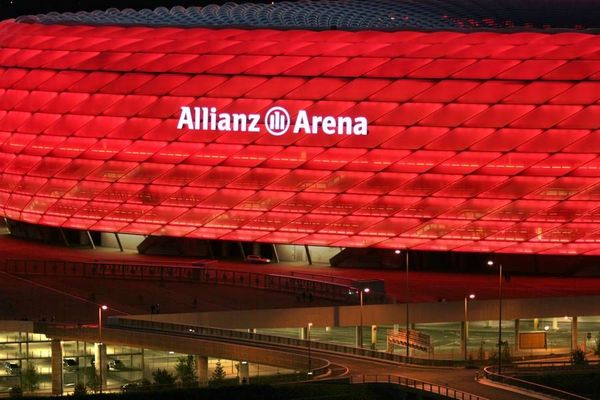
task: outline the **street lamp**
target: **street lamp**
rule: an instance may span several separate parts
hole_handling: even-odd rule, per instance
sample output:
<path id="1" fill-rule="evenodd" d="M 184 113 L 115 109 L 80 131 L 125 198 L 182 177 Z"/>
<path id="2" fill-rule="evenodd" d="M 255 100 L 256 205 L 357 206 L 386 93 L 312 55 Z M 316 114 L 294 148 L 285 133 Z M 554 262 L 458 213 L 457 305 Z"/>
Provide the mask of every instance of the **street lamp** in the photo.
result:
<path id="1" fill-rule="evenodd" d="M 102 311 L 106 311 L 108 308 L 109 307 L 105 305 L 101 305 L 98 309 L 98 319 L 99 337 L 101 343 L 102 341 Z"/>
<path id="2" fill-rule="evenodd" d="M 311 345 L 311 330 L 313 323 L 309 322 L 308 325 L 307 334 L 308 344 L 307 342 L 308 352 L 308 370 L 307 374 L 310 376 L 314 373 L 312 372 Z"/>
<path id="3" fill-rule="evenodd" d="M 99 373 L 99 384 L 100 394 L 103 390 L 103 377 L 104 361 L 102 355 L 103 353 L 101 348 L 97 353 L 96 361 Z M 98 309 L 98 321 L 99 337 L 99 341 L 98 345 L 102 345 L 102 312 L 107 310 L 108 306 L 104 305 L 100 305 Z"/>
<path id="4" fill-rule="evenodd" d="M 464 360 L 467 361 L 468 357 L 468 301 L 470 300 L 474 300 L 476 296 L 475 294 L 470 294 L 464 298 L 464 333 L 463 337 L 464 343 L 463 341 L 464 349 Z"/>
<path id="5" fill-rule="evenodd" d="M 499 263 L 499 267 L 498 269 L 499 273 L 498 294 L 499 307 L 498 328 L 498 374 L 501 374 L 502 362 L 502 294 L 503 268 L 502 263 Z M 491 259 L 487 263 L 488 266 L 493 267 L 494 263 Z"/>
<path id="6" fill-rule="evenodd" d="M 407 249 L 405 252 L 406 261 L 405 259 L 405 292 L 406 314 L 406 359 L 408 360 L 410 356 L 409 345 L 410 342 L 409 337 L 410 333 L 409 312 L 409 303 L 410 299 L 409 290 L 409 254 Z M 398 249 L 394 251 L 396 255 L 400 255 L 402 251 Z"/>
<path id="7" fill-rule="evenodd" d="M 363 293 L 369 293 L 371 289 L 367 288 L 364 288 L 359 291 L 360 295 L 360 317 L 359 338 L 359 344 L 360 348 L 363 348 Z"/>

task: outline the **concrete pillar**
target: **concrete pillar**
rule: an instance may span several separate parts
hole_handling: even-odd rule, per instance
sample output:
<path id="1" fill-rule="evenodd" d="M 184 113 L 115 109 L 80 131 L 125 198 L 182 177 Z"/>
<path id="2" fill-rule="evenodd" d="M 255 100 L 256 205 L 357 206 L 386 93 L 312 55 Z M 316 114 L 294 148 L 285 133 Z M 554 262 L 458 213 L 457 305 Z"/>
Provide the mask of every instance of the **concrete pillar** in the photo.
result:
<path id="1" fill-rule="evenodd" d="M 467 351 L 468 329 L 466 321 L 461 321 L 460 326 L 461 347 L 461 353 L 462 355 L 466 355 Z M 466 356 L 465 358 L 466 361 Z"/>
<path id="2" fill-rule="evenodd" d="M 254 243 L 253 242 L 252 247 L 253 254 L 259 255 L 261 254 L 260 249 L 260 244 L 258 243 Z"/>
<path id="3" fill-rule="evenodd" d="M 325 328 L 325 332 L 330 332 L 331 331 L 331 327 L 327 326 Z"/>
<path id="4" fill-rule="evenodd" d="M 397 333 L 399 331 L 400 327 L 400 325 L 398 324 L 393 324 L 393 333 Z"/>
<path id="5" fill-rule="evenodd" d="M 208 384 L 208 357 L 199 355 L 196 355 L 195 358 L 198 381 L 199 385 L 203 386 Z"/>
<path id="6" fill-rule="evenodd" d="M 239 379 L 239 383 L 242 384 L 249 384 L 249 363 L 246 361 L 242 361 L 238 363 Z"/>
<path id="7" fill-rule="evenodd" d="M 307 340 L 308 336 L 308 328 L 306 327 L 303 327 L 299 328 L 299 339 L 303 340 Z"/>
<path id="8" fill-rule="evenodd" d="M 224 258 L 229 256 L 228 242 L 222 241 L 221 244 L 221 256 L 224 257 Z"/>
<path id="9" fill-rule="evenodd" d="M 362 342 L 362 330 L 360 326 L 355 326 L 355 347 L 360 347 L 360 343 Z"/>
<path id="10" fill-rule="evenodd" d="M 519 319 L 515 319 L 514 322 L 514 331 L 515 341 L 514 352 L 516 352 L 520 351 L 520 321 Z"/>
<path id="11" fill-rule="evenodd" d="M 374 349 L 376 348 L 377 338 L 377 329 L 378 331 L 377 325 L 372 325 L 371 328 L 371 348 Z"/>
<path id="12" fill-rule="evenodd" d="M 95 367 L 96 375 L 100 384 L 100 389 L 101 391 L 105 389 L 107 381 L 107 359 L 106 344 L 102 343 L 95 343 L 94 351 L 95 359 Z"/>
<path id="13" fill-rule="evenodd" d="M 578 348 L 578 318 L 577 316 L 573 316 L 571 322 L 571 346 L 573 350 L 579 349 Z"/>
<path id="14" fill-rule="evenodd" d="M 558 330 L 559 328 L 558 321 L 558 317 L 557 319 L 556 317 L 552 319 L 552 329 L 554 330 Z"/>
<path id="15" fill-rule="evenodd" d="M 538 318 L 534 318 L 533 323 L 533 329 L 534 331 L 538 331 L 539 329 L 539 320 Z"/>
<path id="16" fill-rule="evenodd" d="M 52 395 L 57 396 L 63 396 L 63 349 L 61 340 L 57 339 L 52 339 L 51 344 L 51 362 L 52 384 Z"/>

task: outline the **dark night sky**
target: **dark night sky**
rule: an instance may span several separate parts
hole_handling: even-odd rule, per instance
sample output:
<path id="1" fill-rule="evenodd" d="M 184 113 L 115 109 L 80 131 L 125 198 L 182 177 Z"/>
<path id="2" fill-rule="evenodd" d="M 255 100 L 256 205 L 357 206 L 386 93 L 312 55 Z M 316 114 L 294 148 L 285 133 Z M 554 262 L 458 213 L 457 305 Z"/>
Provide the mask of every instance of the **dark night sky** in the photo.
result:
<path id="1" fill-rule="evenodd" d="M 188 6 L 199 6 L 207 4 L 223 4 L 230 0 L 61 0 L 0 0 L 0 19 L 12 18 L 21 15 L 45 13 L 52 11 L 64 12 L 69 11 L 75 12 L 80 11 L 104 10 L 112 7 L 120 9 L 129 8 L 137 9 L 148 8 L 152 9 L 160 6 L 164 6 L 169 8 L 177 5 Z M 236 2 L 249 2 L 258 3 L 271 2 L 266 0 L 239 0 Z"/>

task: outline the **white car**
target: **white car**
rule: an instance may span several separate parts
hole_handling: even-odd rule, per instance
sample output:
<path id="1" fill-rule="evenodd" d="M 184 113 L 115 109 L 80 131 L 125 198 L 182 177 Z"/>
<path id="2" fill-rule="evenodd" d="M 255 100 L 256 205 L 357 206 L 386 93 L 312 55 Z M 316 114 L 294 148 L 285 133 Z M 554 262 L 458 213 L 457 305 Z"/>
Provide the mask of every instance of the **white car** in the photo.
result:
<path id="1" fill-rule="evenodd" d="M 246 258 L 246 262 L 250 263 L 265 264 L 269 263 L 272 261 L 270 259 L 257 255 L 248 255 Z"/>

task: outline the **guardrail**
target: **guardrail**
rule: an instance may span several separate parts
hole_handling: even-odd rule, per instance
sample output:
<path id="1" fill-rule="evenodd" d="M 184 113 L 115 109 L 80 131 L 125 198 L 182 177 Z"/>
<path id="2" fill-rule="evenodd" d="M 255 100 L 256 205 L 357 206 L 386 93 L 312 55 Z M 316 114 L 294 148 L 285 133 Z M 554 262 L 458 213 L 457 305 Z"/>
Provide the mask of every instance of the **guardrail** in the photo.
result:
<path id="1" fill-rule="evenodd" d="M 306 348 L 310 342 L 306 340 L 226 329 L 209 327 L 202 327 L 153 321 L 132 319 L 124 317 L 108 317 L 107 326 L 112 328 L 133 329 L 173 333 L 196 336 L 203 336 L 229 338 L 239 340 L 256 341 L 296 347 Z M 337 344 L 320 342 L 311 340 L 310 345 L 311 349 L 335 353 L 342 353 L 348 355 L 398 363 L 407 363 L 426 366 L 464 366 L 464 361 L 438 360 L 407 357 L 403 355 Z"/>
<path id="2" fill-rule="evenodd" d="M 515 362 L 511 364 L 511 369 L 519 371 L 529 369 L 555 369 L 559 368 L 561 369 L 565 368 L 572 369 L 580 369 L 588 367 L 600 367 L 600 360 L 586 360 L 586 365 L 579 365 L 575 364 L 571 361 L 552 361 L 541 360 L 537 361 L 529 361 Z"/>
<path id="3" fill-rule="evenodd" d="M 350 285 L 286 275 L 272 274 L 248 271 L 229 270 L 202 265 L 171 265 L 103 262 L 86 262 L 42 260 L 21 260 L 9 259 L 4 263 L 3 270 L 8 273 L 29 276 L 35 275 L 81 277 L 100 279 L 124 279 L 199 283 L 227 285 L 282 292 L 294 294 L 308 302 L 314 297 L 352 304 L 357 304 L 356 288 Z M 364 297 L 365 303 L 380 303 L 385 301 L 385 294 L 374 293 Z"/>
<path id="4" fill-rule="evenodd" d="M 511 386 L 515 386 L 520 388 L 566 400 L 592 400 L 589 398 L 585 397 L 547 386 L 527 381 L 522 379 L 500 374 L 494 371 L 495 367 L 490 366 L 483 369 L 486 378 L 492 381 Z"/>
<path id="5" fill-rule="evenodd" d="M 487 400 L 486 398 L 452 388 L 410 378 L 394 375 L 357 375 L 349 377 L 352 384 L 377 383 L 385 383 L 394 384 L 446 397 L 451 399 L 468 400 Z"/>

